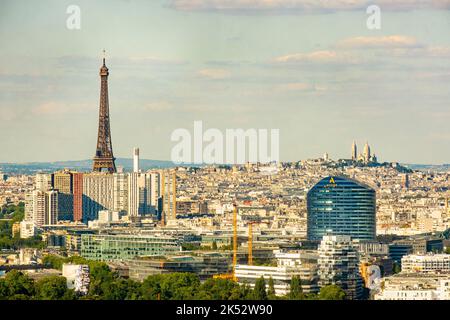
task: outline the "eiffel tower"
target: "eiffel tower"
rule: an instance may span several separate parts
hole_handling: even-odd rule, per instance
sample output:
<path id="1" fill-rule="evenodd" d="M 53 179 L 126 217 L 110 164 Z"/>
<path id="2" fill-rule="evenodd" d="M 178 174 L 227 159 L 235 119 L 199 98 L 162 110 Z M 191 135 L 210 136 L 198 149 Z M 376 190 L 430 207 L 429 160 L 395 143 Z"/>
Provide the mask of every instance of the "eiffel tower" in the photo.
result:
<path id="1" fill-rule="evenodd" d="M 99 120 L 98 136 L 97 147 L 94 159 L 93 160 L 93 171 L 100 172 L 105 168 L 110 173 L 116 173 L 115 159 L 113 154 L 110 125 L 108 93 L 108 79 L 109 71 L 105 64 L 105 57 L 103 57 L 103 64 L 100 69 L 101 85 L 100 97 Z"/>

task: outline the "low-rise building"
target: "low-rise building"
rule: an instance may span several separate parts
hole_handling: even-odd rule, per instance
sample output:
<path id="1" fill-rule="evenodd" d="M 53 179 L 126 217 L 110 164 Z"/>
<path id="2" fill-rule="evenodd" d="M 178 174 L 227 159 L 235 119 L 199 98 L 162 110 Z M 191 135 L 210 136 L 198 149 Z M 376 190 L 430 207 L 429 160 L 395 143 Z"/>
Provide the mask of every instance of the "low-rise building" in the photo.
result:
<path id="1" fill-rule="evenodd" d="M 409 273 L 450 273 L 450 255 L 446 254 L 430 254 L 426 255 L 407 255 L 402 258 L 402 272 Z"/>
<path id="2" fill-rule="evenodd" d="M 373 296 L 375 300 L 446 300 L 450 299 L 450 277 L 447 275 L 423 274 L 410 274 L 404 272 L 382 279 L 381 290 Z"/>
<path id="3" fill-rule="evenodd" d="M 213 252 L 209 253 L 197 253 L 195 255 L 175 255 L 167 256 L 145 257 L 140 257 L 124 262 L 128 268 L 128 274 L 131 279 L 142 281 L 151 275 L 160 274 L 179 272 L 187 272 L 197 274 L 201 280 L 205 280 L 219 274 L 226 274 L 231 272 L 230 265 L 228 257 L 222 254 Z"/>
<path id="4" fill-rule="evenodd" d="M 167 255 L 180 250 L 180 246 L 175 238 L 164 236 L 124 235 L 97 235 L 83 234 L 81 237 L 81 256 L 82 256 L 88 259 L 104 261 L 129 260 L 139 256 L 146 256 Z"/>
<path id="5" fill-rule="evenodd" d="M 84 295 L 88 293 L 90 281 L 89 273 L 90 274 L 89 266 L 87 265 L 67 264 L 63 264 L 62 275 L 64 277 L 67 279 L 67 288 L 72 289 L 76 292 Z"/>
<path id="6" fill-rule="evenodd" d="M 273 281 L 276 295 L 285 295 L 289 293 L 291 280 L 293 276 L 299 277 L 301 281 L 302 287 L 304 293 L 316 293 L 319 291 L 317 270 L 317 261 L 318 257 L 315 252 L 298 251 L 294 252 L 274 251 L 277 262 L 277 267 L 266 266 L 236 265 L 235 275 L 239 283 L 243 284 L 245 283 L 253 288 L 257 279 L 264 277 L 267 283 L 270 277 Z"/>
<path id="7" fill-rule="evenodd" d="M 35 236 L 37 231 L 36 228 L 36 227 L 33 221 L 25 221 L 25 220 L 20 222 L 20 237 L 24 239 L 29 238 Z"/>

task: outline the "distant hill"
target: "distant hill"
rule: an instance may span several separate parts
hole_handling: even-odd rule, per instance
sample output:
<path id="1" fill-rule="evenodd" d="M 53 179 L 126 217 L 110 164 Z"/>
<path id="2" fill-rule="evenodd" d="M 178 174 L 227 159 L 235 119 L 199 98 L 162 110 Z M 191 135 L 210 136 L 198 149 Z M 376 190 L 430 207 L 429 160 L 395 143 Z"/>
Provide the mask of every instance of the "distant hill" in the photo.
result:
<path id="1" fill-rule="evenodd" d="M 46 162 L 15 163 L 0 163 L 0 171 L 11 174 L 32 174 L 38 172 L 53 172 L 59 170 L 65 169 L 65 168 L 82 172 L 85 171 L 90 171 L 92 168 L 92 160 L 82 160 L 78 161 L 68 161 Z M 177 166 L 173 162 L 169 161 L 154 160 L 140 159 L 140 168 L 145 171 L 146 170 L 160 168 L 169 168 Z M 131 171 L 133 166 L 133 160 L 129 158 L 116 158 L 116 167 L 123 167 L 125 171 Z"/>
<path id="2" fill-rule="evenodd" d="M 92 160 L 80 160 L 78 161 L 68 161 L 46 162 L 13 163 L 0 163 L 0 171 L 7 174 L 34 174 L 37 172 L 52 172 L 64 169 L 69 169 L 83 172 L 92 170 Z M 413 170 L 443 172 L 450 171 L 450 164 L 432 165 L 434 164 L 415 164 L 401 163 L 401 166 Z M 151 169 L 156 169 L 171 168 L 176 166 L 173 162 L 169 161 L 157 160 L 140 159 L 140 168 L 144 171 Z M 116 158 L 116 166 L 123 167 L 125 171 L 131 171 L 133 166 L 133 160 L 130 158 Z M 201 167 L 201 165 L 196 165 L 184 164 L 182 165 Z"/>
<path id="3" fill-rule="evenodd" d="M 401 164 L 401 165 L 411 169 L 414 170 L 425 171 L 444 172 L 449 171 L 450 169 L 450 164 L 442 164 L 438 165 L 430 164 L 408 164 L 404 163 L 406 164 Z"/>

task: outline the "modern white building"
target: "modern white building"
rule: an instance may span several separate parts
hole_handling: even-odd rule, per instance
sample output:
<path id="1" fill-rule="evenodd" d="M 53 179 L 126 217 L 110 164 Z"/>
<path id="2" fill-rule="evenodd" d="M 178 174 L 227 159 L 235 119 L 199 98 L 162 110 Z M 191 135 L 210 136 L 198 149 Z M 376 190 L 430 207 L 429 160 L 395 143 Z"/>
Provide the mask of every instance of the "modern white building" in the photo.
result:
<path id="1" fill-rule="evenodd" d="M 120 220 L 120 216 L 119 212 L 115 211 L 103 210 L 99 212 L 99 216 L 98 218 L 99 222 L 107 223 L 112 222 L 117 222 Z"/>
<path id="2" fill-rule="evenodd" d="M 115 211 L 124 212 L 128 210 L 128 175 L 124 173 L 114 173 L 113 183 L 114 187 L 113 193 L 114 205 L 112 209 Z"/>
<path id="3" fill-rule="evenodd" d="M 381 243 L 374 241 L 361 241 L 356 244 L 359 253 L 362 255 L 373 256 L 371 255 L 380 256 L 388 256 L 389 254 L 389 245 L 385 243 Z"/>
<path id="4" fill-rule="evenodd" d="M 288 252 L 278 250 L 274 251 L 277 262 L 277 266 L 262 266 L 236 265 L 235 275 L 239 283 L 248 285 L 253 288 L 257 279 L 264 277 L 267 286 L 270 277 L 274 282 L 274 287 L 276 295 L 285 295 L 289 293 L 290 289 L 290 284 L 293 276 L 297 276 L 301 279 L 302 287 L 304 293 L 316 293 L 319 291 L 317 269 L 317 254 L 313 252 L 302 251 Z"/>
<path id="5" fill-rule="evenodd" d="M 88 293 L 90 281 L 89 275 L 90 273 L 89 266 L 87 265 L 63 264 L 62 274 L 67 280 L 67 289 L 74 289 L 75 292 L 80 293 L 84 295 Z"/>
<path id="6" fill-rule="evenodd" d="M 34 223 L 35 227 L 41 227 L 45 225 L 53 225 L 57 224 L 58 219 L 59 205 L 58 207 L 59 193 L 56 191 L 47 191 L 35 190 L 30 193 L 26 195 L 25 202 L 25 212 L 24 221 L 30 222 Z M 23 235 L 27 234 L 25 231 Z"/>
<path id="7" fill-rule="evenodd" d="M 450 277 L 447 275 L 419 274 L 410 274 L 401 272 L 402 273 L 385 278 L 382 280 L 381 291 L 375 294 L 374 299 L 377 300 L 450 300 Z"/>
<path id="8" fill-rule="evenodd" d="M 142 214 L 143 208 L 143 200 L 141 194 L 141 190 L 145 188 L 145 176 L 138 173 L 134 172 L 129 174 L 128 181 L 128 216 L 132 217 L 136 217 Z"/>
<path id="9" fill-rule="evenodd" d="M 140 216 L 150 214 L 154 215 L 158 207 L 158 200 L 160 192 L 159 179 L 159 175 L 152 173 L 130 173 L 128 179 L 128 215 L 132 217 L 135 216 Z"/>
<path id="10" fill-rule="evenodd" d="M 134 173 L 138 173 L 140 172 L 139 165 L 139 148 L 135 147 L 133 150 L 133 171 Z"/>
<path id="11" fill-rule="evenodd" d="M 52 189 L 52 183 L 51 174 L 47 174 L 38 173 L 35 177 L 35 186 L 36 190 L 42 191 L 44 192 L 48 191 Z"/>
<path id="12" fill-rule="evenodd" d="M 103 173 L 92 173 L 83 175 L 83 220 L 93 220 L 97 219 L 99 210 L 114 210 L 115 203 L 114 202 L 114 175 Z"/>
<path id="13" fill-rule="evenodd" d="M 59 200 L 58 191 L 48 191 L 46 194 L 46 204 L 47 206 L 45 214 L 45 225 L 56 225 L 58 220 L 59 207 L 58 202 Z"/>
<path id="14" fill-rule="evenodd" d="M 426 255 L 407 255 L 401 258 L 402 264 L 402 272 L 405 273 L 450 273 L 450 255 L 446 254 L 428 254 Z"/>
<path id="15" fill-rule="evenodd" d="M 29 221 L 25 220 L 20 222 L 20 238 L 24 239 L 32 237 L 36 235 L 36 229 L 35 225 L 33 221 Z"/>
<path id="16" fill-rule="evenodd" d="M 146 173 L 149 180 L 150 188 L 150 203 L 151 209 L 150 209 L 154 214 L 158 209 L 158 201 L 161 195 L 160 182 L 160 173 L 156 171 L 151 171 Z"/>
<path id="17" fill-rule="evenodd" d="M 39 227 L 45 224 L 46 213 L 47 209 L 46 192 L 38 190 L 36 190 L 32 192 L 32 198 L 31 196 L 32 205 L 27 207 L 32 208 L 32 213 L 27 215 L 31 215 L 33 217 L 32 219 L 36 226 Z"/>
<path id="18" fill-rule="evenodd" d="M 346 293 L 346 298 L 352 300 L 361 298 L 362 294 L 363 284 L 359 269 L 360 262 L 357 247 L 357 242 L 351 240 L 351 237 L 342 235 L 324 235 L 318 250 L 319 257 L 318 262 L 319 286 L 336 285 L 340 286 Z"/>
<path id="19" fill-rule="evenodd" d="M 113 174 L 99 173 L 83 174 L 83 215 L 87 221 L 97 220 L 99 211 L 106 210 L 127 213 L 129 217 L 135 217 L 155 213 L 158 204 L 158 200 L 160 193 L 159 175 L 152 173 L 145 173 L 134 172 L 130 173 L 117 173 Z M 174 190 L 172 185 L 170 191 Z"/>
<path id="20" fill-rule="evenodd" d="M 94 229 L 103 228 L 101 227 L 109 226 L 113 223 L 120 223 L 121 221 L 121 216 L 120 212 L 108 210 L 100 210 L 98 214 L 98 218 L 99 219 L 95 220 L 88 221 L 88 227 Z"/>

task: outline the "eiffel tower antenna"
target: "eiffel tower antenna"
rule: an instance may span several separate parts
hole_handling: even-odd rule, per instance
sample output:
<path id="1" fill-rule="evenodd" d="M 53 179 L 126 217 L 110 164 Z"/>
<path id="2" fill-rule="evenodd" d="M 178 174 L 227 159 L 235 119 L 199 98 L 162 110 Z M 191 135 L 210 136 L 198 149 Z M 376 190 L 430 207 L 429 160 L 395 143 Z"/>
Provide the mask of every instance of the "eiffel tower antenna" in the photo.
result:
<path id="1" fill-rule="evenodd" d="M 110 127 L 109 102 L 108 97 L 108 81 L 109 71 L 105 63 L 105 57 L 106 53 L 103 49 L 103 64 L 100 69 L 101 85 L 100 95 L 99 116 L 98 139 L 96 152 L 93 161 L 93 171 L 100 172 L 105 169 L 110 173 L 116 173 L 115 159 L 113 155 L 112 143 Z"/>

